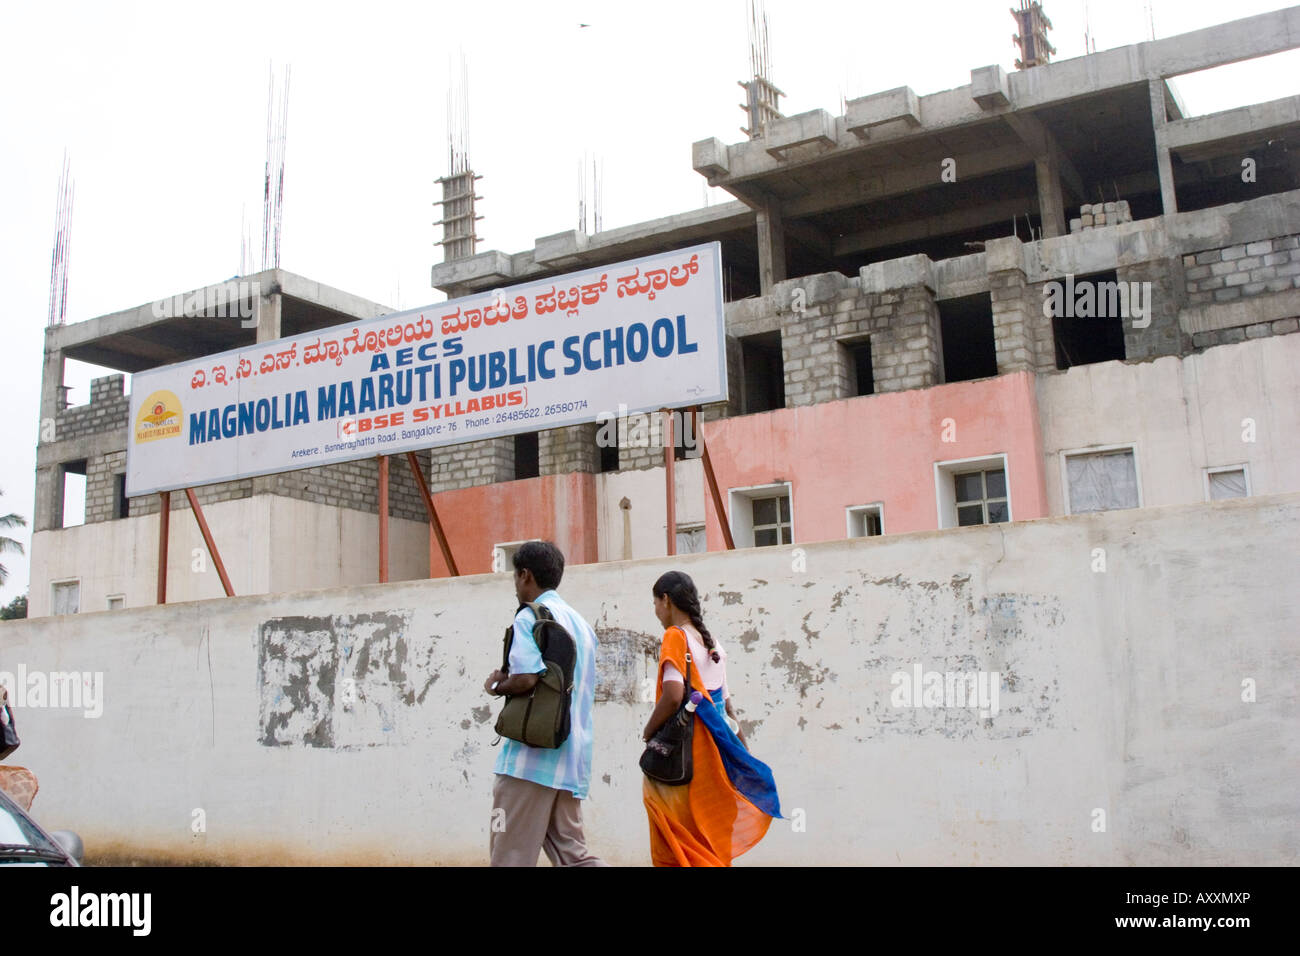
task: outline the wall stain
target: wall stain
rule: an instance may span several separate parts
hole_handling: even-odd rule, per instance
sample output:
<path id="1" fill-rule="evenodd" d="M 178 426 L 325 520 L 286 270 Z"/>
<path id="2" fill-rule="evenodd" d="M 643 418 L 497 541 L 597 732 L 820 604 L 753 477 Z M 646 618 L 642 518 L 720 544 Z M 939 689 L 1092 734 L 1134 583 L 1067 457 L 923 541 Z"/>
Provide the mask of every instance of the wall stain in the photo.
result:
<path id="1" fill-rule="evenodd" d="M 754 650 L 753 646 L 760 636 L 759 631 L 755 628 L 749 628 L 736 636 L 736 641 L 741 644 L 745 651 L 750 652 Z"/>
<path id="2" fill-rule="evenodd" d="M 723 601 L 724 606 L 728 606 L 738 604 L 742 602 L 742 596 L 741 592 L 735 591 L 721 591 L 717 593 Z"/>
<path id="3" fill-rule="evenodd" d="M 779 641 L 774 644 L 774 655 L 771 662 L 771 667 L 784 669 L 786 673 L 786 682 L 799 690 L 801 698 L 805 698 L 809 687 L 823 682 L 828 672 L 828 668 L 815 668 L 798 660 L 798 646 L 792 641 Z"/>
<path id="4" fill-rule="evenodd" d="M 481 724 L 487 722 L 491 717 L 491 706 L 486 704 L 480 707 L 471 708 L 471 713 L 475 722 Z"/>

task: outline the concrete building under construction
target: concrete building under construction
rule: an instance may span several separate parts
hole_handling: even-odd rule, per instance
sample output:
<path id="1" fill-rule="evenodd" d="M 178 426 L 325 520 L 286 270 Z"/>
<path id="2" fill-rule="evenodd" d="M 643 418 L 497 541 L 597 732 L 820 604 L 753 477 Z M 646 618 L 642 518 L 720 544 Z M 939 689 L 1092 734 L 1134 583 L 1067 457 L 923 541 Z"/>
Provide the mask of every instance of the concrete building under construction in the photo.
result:
<path id="1" fill-rule="evenodd" d="M 1268 396 L 1295 393 L 1300 302 L 1300 100 L 1292 96 L 1206 116 L 1187 116 L 1168 78 L 1296 47 L 1300 9 L 1292 8 L 1199 31 L 1008 73 L 996 65 L 972 69 L 970 85 L 920 97 L 906 86 L 849 100 L 841 117 L 819 110 L 783 117 L 768 77 L 750 81 L 750 139 L 694 143 L 694 169 L 736 201 L 595 234 L 559 232 L 518 253 L 474 252 L 474 174 L 461 160 L 444 181 L 447 260 L 432 267 L 433 285 L 453 298 L 707 241 L 722 243 L 731 401 L 704 409 L 702 431 L 725 494 L 725 519 L 708 499 L 693 436 L 677 436 L 676 550 L 722 549 L 724 519 L 741 546 L 928 530 L 980 521 L 1022 520 L 1102 508 L 1149 506 L 1300 489 L 1300 459 L 1280 441 L 1241 441 L 1242 422 L 1272 408 L 1274 436 L 1296 425 Z M 89 405 L 63 407 L 62 366 L 68 357 L 131 372 L 390 311 L 279 270 L 246 278 L 238 318 L 215 318 L 213 288 L 173 298 L 209 304 L 185 316 L 146 306 L 48 331 L 42 397 L 30 613 L 136 605 L 153 601 L 157 497 L 125 499 L 126 402 L 119 377 L 95 380 Z M 421 454 L 460 573 L 491 570 L 495 552 L 528 538 L 553 538 L 577 564 L 649 556 L 668 550 L 662 452 L 654 430 L 622 428 L 620 448 L 599 448 L 593 424 L 443 448 Z M 208 486 L 198 491 L 239 595 L 376 581 L 375 460 Z M 395 471 L 389 556 L 394 580 L 448 574 L 411 476 Z M 189 572 L 198 532 L 188 521 L 174 525 L 170 600 L 220 595 L 215 576 Z M 62 527 L 63 476 L 87 475 L 86 524 Z M 1076 289 L 1102 298 L 1089 312 Z"/>

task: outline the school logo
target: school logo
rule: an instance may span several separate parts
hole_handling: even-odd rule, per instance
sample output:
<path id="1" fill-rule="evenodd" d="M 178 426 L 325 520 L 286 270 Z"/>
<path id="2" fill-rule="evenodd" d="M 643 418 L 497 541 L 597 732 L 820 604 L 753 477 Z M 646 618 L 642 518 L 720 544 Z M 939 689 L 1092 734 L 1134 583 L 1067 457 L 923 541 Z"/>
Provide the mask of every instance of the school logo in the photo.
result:
<path id="1" fill-rule="evenodd" d="M 138 443 L 179 436 L 182 428 L 182 410 L 180 400 L 172 391 L 161 390 L 150 394 L 142 405 L 136 417 L 135 428 L 135 439 Z"/>

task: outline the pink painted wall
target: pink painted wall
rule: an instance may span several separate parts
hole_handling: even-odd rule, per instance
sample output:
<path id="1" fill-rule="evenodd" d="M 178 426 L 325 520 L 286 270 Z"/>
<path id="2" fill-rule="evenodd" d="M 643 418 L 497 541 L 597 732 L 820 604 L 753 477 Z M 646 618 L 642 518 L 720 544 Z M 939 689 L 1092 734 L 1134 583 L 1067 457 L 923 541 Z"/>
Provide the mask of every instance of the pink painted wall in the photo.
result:
<path id="1" fill-rule="evenodd" d="M 598 561 L 596 486 L 594 474 L 553 475 L 443 492 L 433 495 L 433 500 L 461 575 L 492 571 L 492 546 L 497 543 L 537 538 L 554 541 L 565 554 L 566 566 Z M 449 574 L 435 535 L 430 531 L 430 577 L 443 577 Z"/>
<path id="2" fill-rule="evenodd" d="M 1006 453 L 1013 520 L 1048 516 L 1041 435 L 1033 373 L 1020 372 L 982 380 L 883 394 L 732 418 L 704 424 L 702 429 L 726 508 L 731 508 L 727 489 L 790 481 L 795 543 L 846 538 L 846 507 L 883 501 L 885 534 L 938 529 L 934 466 L 935 462 Z M 713 503 L 706 497 L 708 547 L 711 551 L 725 548 Z M 955 424 L 955 442 L 943 442 L 943 420 L 950 418 Z"/>

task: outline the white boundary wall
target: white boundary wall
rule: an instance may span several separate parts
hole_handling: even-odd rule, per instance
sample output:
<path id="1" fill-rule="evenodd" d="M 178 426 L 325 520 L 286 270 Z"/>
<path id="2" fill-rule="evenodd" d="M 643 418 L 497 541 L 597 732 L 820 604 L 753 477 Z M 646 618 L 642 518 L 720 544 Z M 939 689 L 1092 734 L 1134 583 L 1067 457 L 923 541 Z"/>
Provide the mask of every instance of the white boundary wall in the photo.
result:
<path id="1" fill-rule="evenodd" d="M 1300 655 L 1300 591 L 1293 586 L 1300 546 L 1300 494 L 1046 520 L 1008 525 L 570 568 L 560 591 L 596 625 L 602 639 L 593 796 L 584 809 L 592 849 L 616 863 L 647 863 L 647 828 L 636 765 L 657 632 L 649 585 L 667 567 L 682 567 L 701 585 L 706 621 L 730 650 L 730 682 L 757 753 L 773 766 L 786 812 L 801 811 L 802 830 L 780 821 L 742 864 L 1295 864 L 1300 853 Z M 187 858 L 227 862 L 486 863 L 496 706 L 480 690 L 514 606 L 508 577 L 482 576 L 209 601 L 0 624 L 0 671 L 103 673 L 103 715 L 89 720 L 73 709 L 18 708 L 22 760 L 41 780 L 34 813 L 46 826 L 77 829 L 94 860 Z M 891 705 L 891 674 L 924 669 L 1000 673 L 999 712 L 986 722 L 968 708 L 900 709 Z M 1244 680 L 1254 681 L 1256 702 L 1243 702 Z M 200 808 L 206 830 L 192 832 Z"/>

